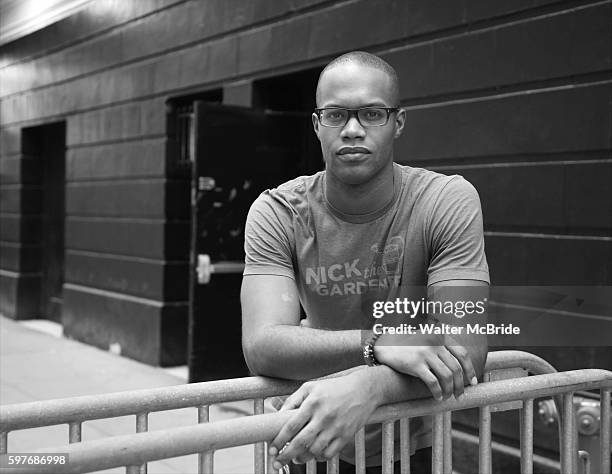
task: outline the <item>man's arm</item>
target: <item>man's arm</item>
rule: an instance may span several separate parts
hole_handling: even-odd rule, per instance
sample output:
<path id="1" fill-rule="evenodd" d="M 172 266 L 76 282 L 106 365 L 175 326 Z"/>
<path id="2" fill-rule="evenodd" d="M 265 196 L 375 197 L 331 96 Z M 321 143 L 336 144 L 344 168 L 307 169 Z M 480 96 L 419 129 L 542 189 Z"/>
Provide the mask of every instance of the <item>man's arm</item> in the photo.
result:
<path id="1" fill-rule="evenodd" d="M 244 275 L 241 292 L 243 345 L 245 358 L 251 372 L 255 374 L 297 380 L 306 380 L 323 376 L 363 364 L 361 344 L 361 335 L 359 330 L 329 331 L 300 326 L 299 300 L 295 283 L 291 278 L 273 275 Z"/>
<path id="2" fill-rule="evenodd" d="M 313 458 L 329 459 L 337 454 L 347 442 L 352 442 L 355 432 L 365 424 L 375 409 L 381 405 L 428 397 L 432 394 L 431 387 L 418 378 L 394 370 L 387 365 L 368 367 L 338 378 L 308 382 L 287 399 L 282 409 L 300 408 L 289 422 L 285 424 L 271 444 L 270 455 L 277 456 L 276 461 L 278 468 L 294 459 L 305 462 Z M 460 365 L 462 370 L 454 373 L 450 371 L 436 375 L 446 394 L 455 392 L 455 397 L 463 393 L 463 384 L 474 383 L 473 377 L 481 378 L 486 360 L 487 349 L 486 336 L 464 335 L 455 335 L 453 340 L 447 340 L 448 348 L 453 351 L 450 355 L 455 361 L 449 360 L 442 365 Z M 474 298 L 474 287 L 479 287 L 478 297 L 488 294 L 488 285 L 484 282 L 468 280 L 449 280 L 432 286 L 429 293 L 434 298 L 443 298 L 447 301 L 460 301 Z M 407 346 L 381 346 L 383 359 L 391 361 L 400 354 L 412 358 L 414 353 L 405 350 Z M 436 318 L 442 323 L 462 326 L 454 315 L 448 314 Z M 429 360 L 433 352 L 428 350 L 420 354 L 424 363 Z M 435 292 L 443 287 L 456 287 L 457 291 Z M 433 376 L 437 371 L 430 363 L 427 367 Z M 437 354 L 444 353 L 445 347 L 436 347 Z M 482 323 L 486 323 L 486 313 L 481 315 Z M 456 374 L 463 374 L 459 382 Z"/>

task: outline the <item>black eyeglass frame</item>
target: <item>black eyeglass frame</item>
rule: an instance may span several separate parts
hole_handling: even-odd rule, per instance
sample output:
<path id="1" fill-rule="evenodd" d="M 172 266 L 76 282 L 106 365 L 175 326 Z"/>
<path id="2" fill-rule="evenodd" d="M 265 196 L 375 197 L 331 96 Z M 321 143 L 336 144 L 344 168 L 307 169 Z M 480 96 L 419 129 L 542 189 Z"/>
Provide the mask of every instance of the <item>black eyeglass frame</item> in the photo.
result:
<path id="1" fill-rule="evenodd" d="M 355 116 L 360 125 L 365 128 L 384 126 L 388 124 L 390 117 L 393 112 L 397 112 L 401 109 L 398 107 L 384 107 L 372 106 L 370 107 L 353 108 L 337 107 L 333 107 L 315 108 L 314 111 L 321 125 L 322 126 L 330 128 L 342 128 L 346 126 L 352 116 Z M 361 121 L 358 114 L 360 110 L 370 110 L 368 109 L 385 110 L 387 114 L 385 122 L 378 125 L 364 125 Z M 326 125 L 322 123 L 322 113 L 326 110 L 346 110 L 348 113 L 345 123 L 341 125 Z"/>

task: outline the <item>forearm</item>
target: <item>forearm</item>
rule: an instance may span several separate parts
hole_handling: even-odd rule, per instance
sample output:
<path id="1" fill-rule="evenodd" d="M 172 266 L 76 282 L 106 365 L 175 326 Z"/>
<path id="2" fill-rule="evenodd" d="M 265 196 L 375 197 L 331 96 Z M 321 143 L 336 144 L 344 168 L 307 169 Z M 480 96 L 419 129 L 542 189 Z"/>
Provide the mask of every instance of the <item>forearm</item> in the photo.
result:
<path id="1" fill-rule="evenodd" d="M 243 347 L 246 361 L 253 374 L 296 380 L 306 380 L 323 376 L 363 364 L 361 330 L 331 331 L 288 325 L 273 325 L 259 330 L 244 342 Z"/>

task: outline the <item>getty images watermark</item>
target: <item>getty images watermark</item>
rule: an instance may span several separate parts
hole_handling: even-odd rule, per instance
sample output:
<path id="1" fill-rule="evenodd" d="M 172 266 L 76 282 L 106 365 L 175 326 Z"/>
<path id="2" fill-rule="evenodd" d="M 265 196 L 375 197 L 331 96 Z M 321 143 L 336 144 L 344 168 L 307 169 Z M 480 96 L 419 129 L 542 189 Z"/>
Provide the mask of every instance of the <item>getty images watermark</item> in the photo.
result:
<path id="1" fill-rule="evenodd" d="M 411 338 L 402 338 L 401 335 L 428 334 L 445 336 L 478 335 L 487 336 L 488 346 L 521 347 L 541 346 L 558 347 L 600 347 L 612 345 L 609 335 L 612 333 L 612 286 L 493 286 L 489 287 L 446 287 L 431 293 L 431 288 L 400 288 L 393 298 L 377 300 L 373 298 L 363 308 L 365 317 L 371 322 L 367 326 L 378 335 L 387 334 L 401 337 L 387 340 L 389 344 L 411 344 Z M 365 329 L 363 337 L 368 337 Z"/>
<path id="2" fill-rule="evenodd" d="M 399 315 L 414 320 L 417 316 L 426 314 L 434 316 L 447 315 L 461 320 L 464 316 L 486 315 L 488 297 L 479 300 L 457 301 L 433 301 L 422 298 L 416 301 L 408 298 L 397 298 L 393 301 L 375 301 L 372 305 L 372 316 L 377 320 L 390 315 Z M 396 325 L 389 325 L 379 322 L 375 323 L 372 329 L 375 334 L 406 334 L 413 335 L 418 333 L 427 334 L 447 335 L 474 334 L 486 335 L 503 334 L 508 335 L 512 334 L 516 335 L 520 334 L 520 327 L 511 324 L 479 323 L 467 323 L 463 325 L 444 323 L 437 321 L 413 323 L 400 323 Z"/>

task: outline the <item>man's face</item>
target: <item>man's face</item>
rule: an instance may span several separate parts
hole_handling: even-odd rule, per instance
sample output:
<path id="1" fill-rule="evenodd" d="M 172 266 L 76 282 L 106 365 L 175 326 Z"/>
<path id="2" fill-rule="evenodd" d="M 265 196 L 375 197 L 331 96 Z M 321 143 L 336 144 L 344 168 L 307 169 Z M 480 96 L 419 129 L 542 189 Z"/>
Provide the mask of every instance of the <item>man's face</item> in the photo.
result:
<path id="1" fill-rule="evenodd" d="M 388 122 L 385 126 L 363 127 L 353 114 L 344 127 L 326 127 L 321 125 L 316 114 L 312 117 L 314 129 L 320 141 L 327 172 L 332 174 L 333 178 L 345 184 L 356 185 L 367 183 L 379 174 L 385 167 L 390 166 L 393 160 L 393 140 L 401 135 L 405 119 L 405 112 L 401 110 L 391 114 Z M 357 108 L 374 106 L 385 107 L 395 107 L 391 79 L 382 71 L 353 62 L 338 65 L 325 72 L 319 83 L 318 108 L 331 107 Z"/>

